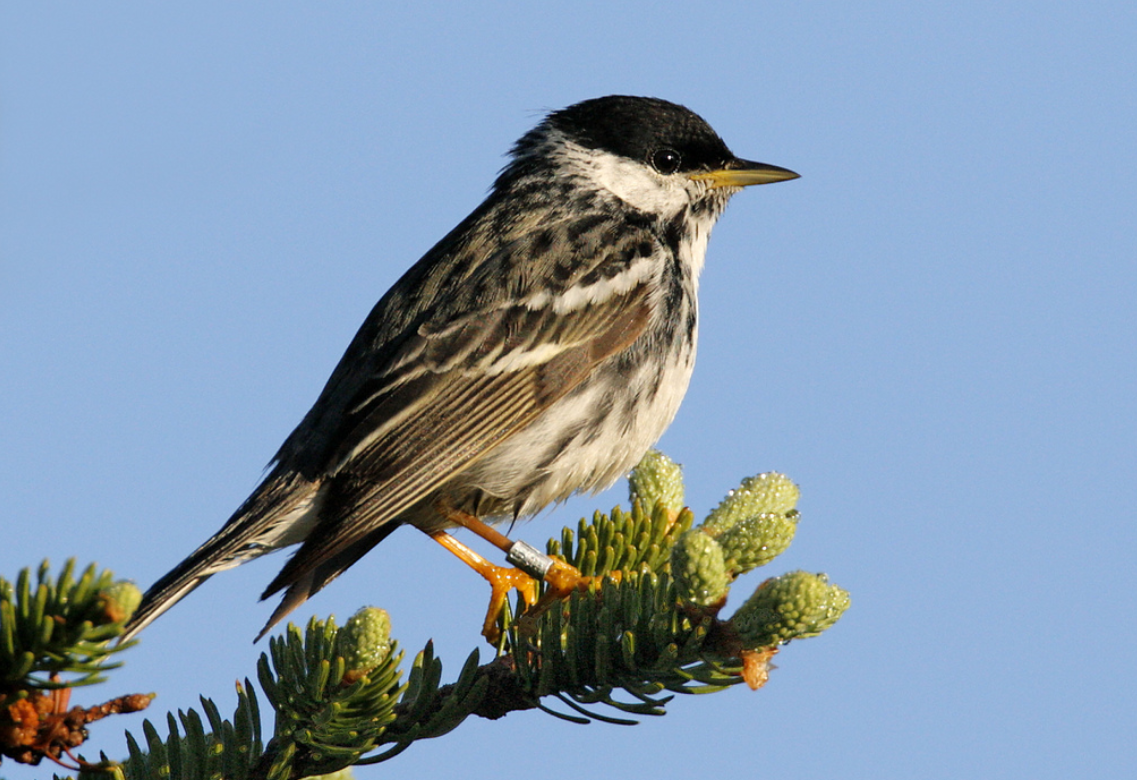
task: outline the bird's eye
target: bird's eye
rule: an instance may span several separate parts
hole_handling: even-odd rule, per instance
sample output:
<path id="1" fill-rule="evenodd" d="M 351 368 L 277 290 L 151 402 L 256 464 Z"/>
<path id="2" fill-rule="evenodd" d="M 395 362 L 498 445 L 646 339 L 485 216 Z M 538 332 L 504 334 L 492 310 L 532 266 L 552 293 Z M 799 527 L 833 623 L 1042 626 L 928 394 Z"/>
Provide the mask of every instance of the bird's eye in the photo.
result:
<path id="1" fill-rule="evenodd" d="M 681 155 L 676 151 L 672 149 L 661 149 L 652 153 L 650 160 L 653 167 L 661 174 L 668 175 L 676 172 L 680 167 L 682 160 Z"/>

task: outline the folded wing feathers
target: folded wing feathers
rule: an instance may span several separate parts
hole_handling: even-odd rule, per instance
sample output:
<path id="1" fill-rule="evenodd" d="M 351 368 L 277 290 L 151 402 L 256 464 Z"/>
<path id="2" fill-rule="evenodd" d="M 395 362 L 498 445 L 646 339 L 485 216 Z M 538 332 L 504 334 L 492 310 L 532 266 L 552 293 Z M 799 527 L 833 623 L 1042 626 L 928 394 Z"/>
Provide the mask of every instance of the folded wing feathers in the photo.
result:
<path id="1" fill-rule="evenodd" d="M 550 316 L 550 312 L 512 311 L 513 322 L 503 327 L 500 320 L 478 330 L 484 337 L 492 333 L 496 343 L 519 351 L 536 342 L 548 344 L 551 335 L 557 336 L 558 352 L 544 361 L 509 372 L 458 371 L 422 376 L 386 393 L 374 395 L 362 409 L 356 428 L 371 434 L 357 441 L 351 451 L 338 454 L 342 466 L 335 479 L 346 481 L 350 498 L 339 511 L 325 516 L 263 594 L 263 599 L 289 586 L 285 601 L 290 605 L 273 618 L 277 620 L 336 576 L 344 566 L 331 571 L 325 564 L 368 539 L 369 535 L 408 509 L 534 419 L 587 376 L 595 363 L 632 343 L 647 324 L 650 313 L 646 284 L 601 305 L 588 307 L 571 316 Z M 470 329 L 448 330 L 451 337 L 469 338 Z M 502 348 L 482 348 L 481 354 L 503 354 Z M 411 404 L 417 411 L 404 413 Z"/>

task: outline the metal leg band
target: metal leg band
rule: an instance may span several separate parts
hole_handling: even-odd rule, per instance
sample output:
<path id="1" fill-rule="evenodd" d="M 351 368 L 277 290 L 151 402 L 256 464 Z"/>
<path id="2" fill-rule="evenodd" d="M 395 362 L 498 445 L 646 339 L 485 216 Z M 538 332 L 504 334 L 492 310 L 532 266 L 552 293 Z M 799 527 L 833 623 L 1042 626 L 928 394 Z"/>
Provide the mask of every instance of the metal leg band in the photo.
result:
<path id="1" fill-rule="evenodd" d="M 506 556 L 508 562 L 522 571 L 539 580 L 543 580 L 548 571 L 554 564 L 553 559 L 538 550 L 524 541 L 515 541 Z"/>

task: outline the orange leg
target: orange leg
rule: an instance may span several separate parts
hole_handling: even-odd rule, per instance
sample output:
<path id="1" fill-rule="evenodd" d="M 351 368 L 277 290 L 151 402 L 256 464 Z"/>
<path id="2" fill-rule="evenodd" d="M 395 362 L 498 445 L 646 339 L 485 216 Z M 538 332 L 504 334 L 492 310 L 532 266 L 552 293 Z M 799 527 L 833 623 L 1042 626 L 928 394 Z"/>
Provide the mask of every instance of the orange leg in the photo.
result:
<path id="1" fill-rule="evenodd" d="M 430 534 L 432 538 L 468 565 L 491 584 L 491 596 L 483 626 L 482 633 L 491 644 L 496 644 L 499 637 L 496 622 L 510 590 L 516 588 L 527 607 L 537 602 L 537 581 L 520 569 L 502 567 L 494 565 L 452 536 L 444 532 L 435 532 Z"/>
<path id="2" fill-rule="evenodd" d="M 494 645 L 498 637 L 496 621 L 509 589 L 517 587 L 526 606 L 525 616 L 530 619 L 537 617 L 552 605 L 578 589 L 586 588 L 590 579 L 582 576 L 576 568 L 565 562 L 549 557 L 524 542 L 515 542 L 470 514 L 456 510 L 445 505 L 439 505 L 439 511 L 450 521 L 471 531 L 507 553 L 507 560 L 518 568 L 503 568 L 492 564 L 450 535 L 443 532 L 430 533 L 432 537 L 491 583 L 491 600 L 483 628 L 483 635 Z M 542 580 L 550 586 L 538 602 L 536 596 L 536 580 Z"/>
<path id="3" fill-rule="evenodd" d="M 515 543 L 507 537 L 469 513 L 454 509 L 446 504 L 440 503 L 437 508 L 445 518 L 456 525 L 466 528 L 496 546 L 508 554 Z"/>

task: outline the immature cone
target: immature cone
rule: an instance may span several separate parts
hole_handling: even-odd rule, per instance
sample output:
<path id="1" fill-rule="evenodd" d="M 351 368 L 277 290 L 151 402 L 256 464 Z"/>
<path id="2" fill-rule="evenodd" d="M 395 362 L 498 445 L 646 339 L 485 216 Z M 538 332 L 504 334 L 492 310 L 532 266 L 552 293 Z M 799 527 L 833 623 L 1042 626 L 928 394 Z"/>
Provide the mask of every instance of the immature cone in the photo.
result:
<path id="1" fill-rule="evenodd" d="M 96 764 L 92 764 L 80 765 L 80 770 L 77 776 L 77 780 L 125 780 L 126 776 L 122 765 L 114 761 L 104 759 L 104 760 Z"/>
<path id="2" fill-rule="evenodd" d="M 710 533 L 718 537 L 740 522 L 764 514 L 785 514 L 795 509 L 800 493 L 799 488 L 785 475 L 771 472 L 744 479 L 738 488 L 731 491 L 708 516 L 703 527 Z"/>
<path id="3" fill-rule="evenodd" d="M 649 450 L 629 476 L 629 487 L 630 499 L 633 503 L 638 499 L 646 512 L 651 512 L 657 501 L 674 513 L 680 511 L 685 505 L 685 491 L 681 471 L 681 467 L 664 454 L 656 450 Z"/>
<path id="4" fill-rule="evenodd" d="M 350 766 L 336 772 L 317 776 L 309 779 L 311 780 L 354 780 L 354 775 Z"/>
<path id="5" fill-rule="evenodd" d="M 699 606 L 711 606 L 717 604 L 726 596 L 732 578 L 728 572 L 722 547 L 718 542 L 697 527 L 681 535 L 672 549 L 671 562 L 671 573 L 675 581 L 679 596 L 685 602 Z"/>
<path id="6" fill-rule="evenodd" d="M 124 622 L 130 618 L 140 605 L 142 598 L 142 592 L 134 583 L 127 581 L 117 581 L 98 593 L 102 612 L 101 617 L 105 623 L 117 623 Z"/>
<path id="7" fill-rule="evenodd" d="M 766 580 L 738 610 L 730 621 L 745 649 L 754 649 L 779 645 L 794 639 L 815 636 L 833 625 L 850 605 L 849 592 L 829 583 L 825 575 L 796 571 Z"/>
<path id="8" fill-rule="evenodd" d="M 384 662 L 390 653 L 390 616 L 385 610 L 372 607 L 366 607 L 356 612 L 336 634 L 336 652 L 345 659 L 346 677 L 350 680 L 364 676 Z"/>
<path id="9" fill-rule="evenodd" d="M 789 547 L 795 535 L 799 515 L 795 509 L 785 513 L 764 513 L 740 521 L 718 536 L 717 540 L 723 549 L 727 567 L 734 577 L 770 562 Z"/>

